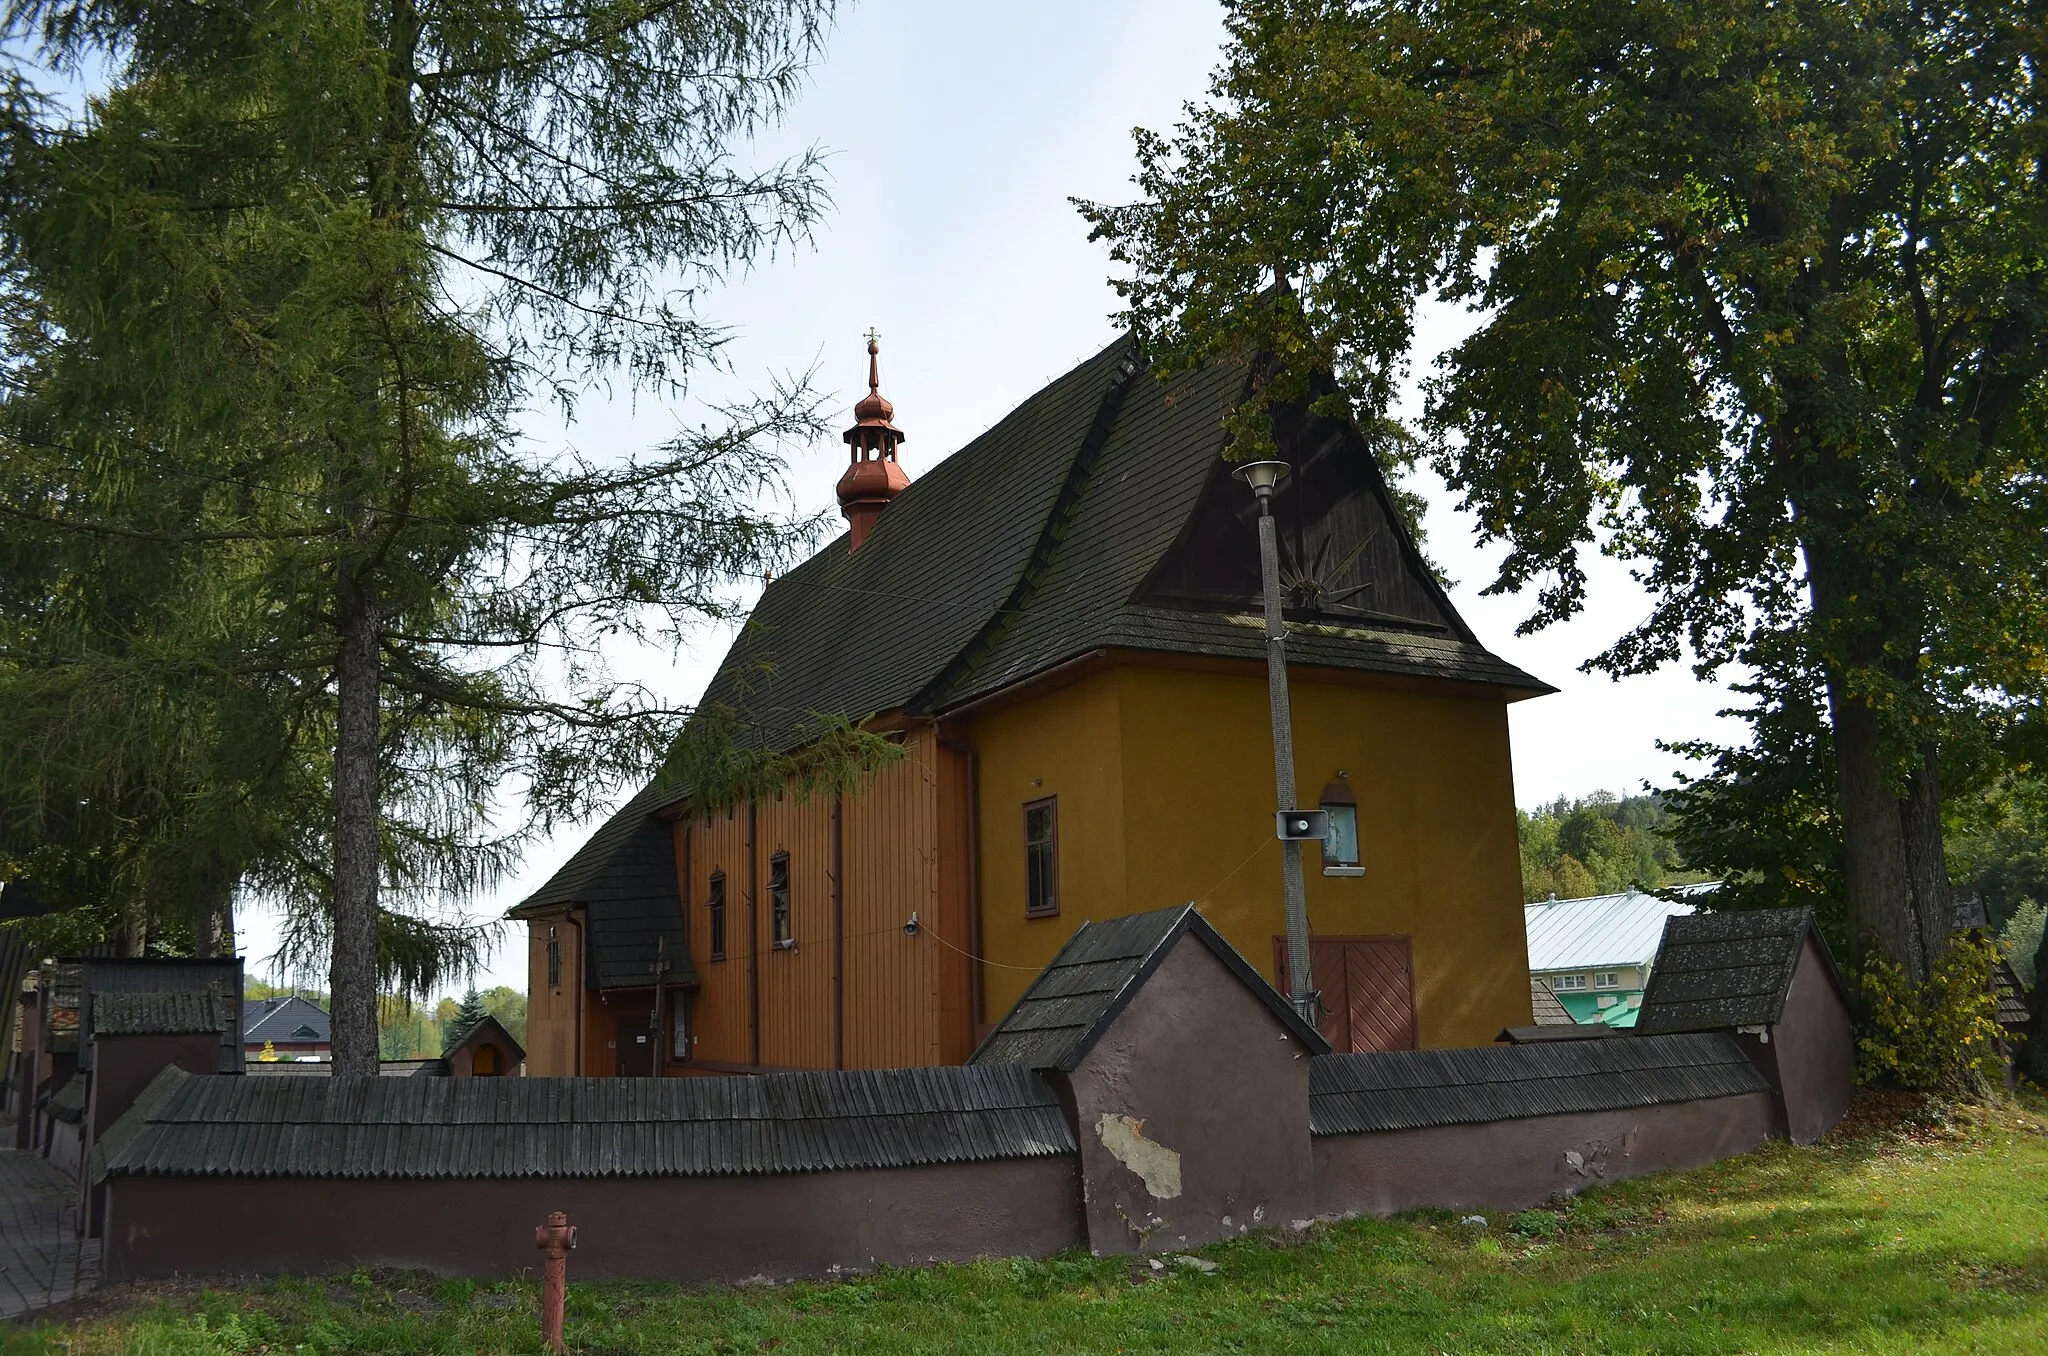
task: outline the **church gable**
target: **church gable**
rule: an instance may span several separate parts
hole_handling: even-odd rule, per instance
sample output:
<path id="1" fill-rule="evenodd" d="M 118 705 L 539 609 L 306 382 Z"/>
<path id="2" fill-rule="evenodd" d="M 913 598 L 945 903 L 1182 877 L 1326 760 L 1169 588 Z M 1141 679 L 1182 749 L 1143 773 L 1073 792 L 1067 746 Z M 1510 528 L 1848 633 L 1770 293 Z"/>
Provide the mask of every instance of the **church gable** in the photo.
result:
<path id="1" fill-rule="evenodd" d="M 1474 639 L 1431 574 L 1401 520 L 1371 452 L 1352 424 L 1296 410 L 1275 417 L 1279 454 L 1291 467 L 1273 497 L 1287 618 L 1296 621 L 1409 630 L 1468 641 Z M 1235 465 L 1219 460 L 1211 465 L 1201 492 L 1178 536 L 1144 580 L 1132 602 L 1138 606 L 1254 614 L 1263 612 L 1256 501 L 1233 476 Z"/>

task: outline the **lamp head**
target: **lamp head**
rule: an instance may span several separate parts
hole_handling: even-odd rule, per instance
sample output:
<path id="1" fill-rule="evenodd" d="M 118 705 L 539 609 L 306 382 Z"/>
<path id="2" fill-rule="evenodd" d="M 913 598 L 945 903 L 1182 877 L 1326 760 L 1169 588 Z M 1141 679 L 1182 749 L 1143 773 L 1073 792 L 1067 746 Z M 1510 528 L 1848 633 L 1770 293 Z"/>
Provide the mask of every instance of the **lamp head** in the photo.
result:
<path id="1" fill-rule="evenodd" d="M 1288 463 L 1276 460 L 1261 460 L 1242 464 L 1233 471 L 1233 475 L 1247 484 L 1259 498 L 1263 499 L 1271 495 L 1275 486 L 1289 471 Z"/>

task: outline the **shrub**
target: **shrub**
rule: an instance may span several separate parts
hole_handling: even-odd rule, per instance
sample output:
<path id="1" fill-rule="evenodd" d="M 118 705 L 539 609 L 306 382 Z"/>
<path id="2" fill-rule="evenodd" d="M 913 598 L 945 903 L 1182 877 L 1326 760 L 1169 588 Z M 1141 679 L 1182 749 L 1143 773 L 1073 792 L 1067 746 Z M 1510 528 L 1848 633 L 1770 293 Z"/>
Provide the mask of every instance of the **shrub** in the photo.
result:
<path id="1" fill-rule="evenodd" d="M 1956 939 L 1922 985 L 1909 984 L 1901 967 L 1879 957 L 1868 962 L 1859 981 L 1867 1018 L 1859 1037 L 1858 1080 L 1886 1083 L 1912 1090 L 1980 1097 L 2003 1080 L 2002 1029 L 1997 1025 L 1993 973 L 2002 951 L 1996 942 L 1975 935 Z"/>

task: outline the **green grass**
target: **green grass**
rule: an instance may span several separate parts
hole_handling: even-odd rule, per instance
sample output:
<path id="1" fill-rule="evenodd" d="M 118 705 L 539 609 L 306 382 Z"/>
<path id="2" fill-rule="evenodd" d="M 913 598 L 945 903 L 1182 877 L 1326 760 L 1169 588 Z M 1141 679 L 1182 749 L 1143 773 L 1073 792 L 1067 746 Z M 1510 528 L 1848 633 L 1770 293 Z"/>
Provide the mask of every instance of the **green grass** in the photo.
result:
<path id="1" fill-rule="evenodd" d="M 1202 1250 L 1216 1273 L 1081 1256 L 885 1272 L 840 1283 L 740 1290 L 637 1283 L 577 1285 L 572 1278 L 568 1327 L 571 1348 L 588 1353 L 1047 1352 L 2048 1352 L 2048 1108 L 2034 1098 L 2020 1107 L 1942 1114 L 1890 1105 L 1816 1150 L 1777 1146 L 1706 1169 L 1609 1187 L 1554 1209 L 1496 1217 L 1484 1232 L 1443 1215 L 1320 1226 L 1303 1237 L 1246 1240 Z M 227 1288 L 137 1287 L 106 1290 L 65 1322 L 0 1330 L 0 1353 L 437 1352 L 538 1352 L 533 1280 L 492 1285 L 363 1274 Z"/>

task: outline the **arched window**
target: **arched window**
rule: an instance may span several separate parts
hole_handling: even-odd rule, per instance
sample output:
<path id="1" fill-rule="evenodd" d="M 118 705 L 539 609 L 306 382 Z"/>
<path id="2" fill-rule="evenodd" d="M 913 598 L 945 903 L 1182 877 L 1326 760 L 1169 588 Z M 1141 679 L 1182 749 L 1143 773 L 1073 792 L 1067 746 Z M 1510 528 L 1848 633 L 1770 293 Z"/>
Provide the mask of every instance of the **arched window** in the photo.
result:
<path id="1" fill-rule="evenodd" d="M 488 1043 L 480 1045 L 473 1051 L 471 1059 L 471 1072 L 473 1076 L 502 1076 L 503 1072 L 501 1052 L 497 1046 Z"/>

